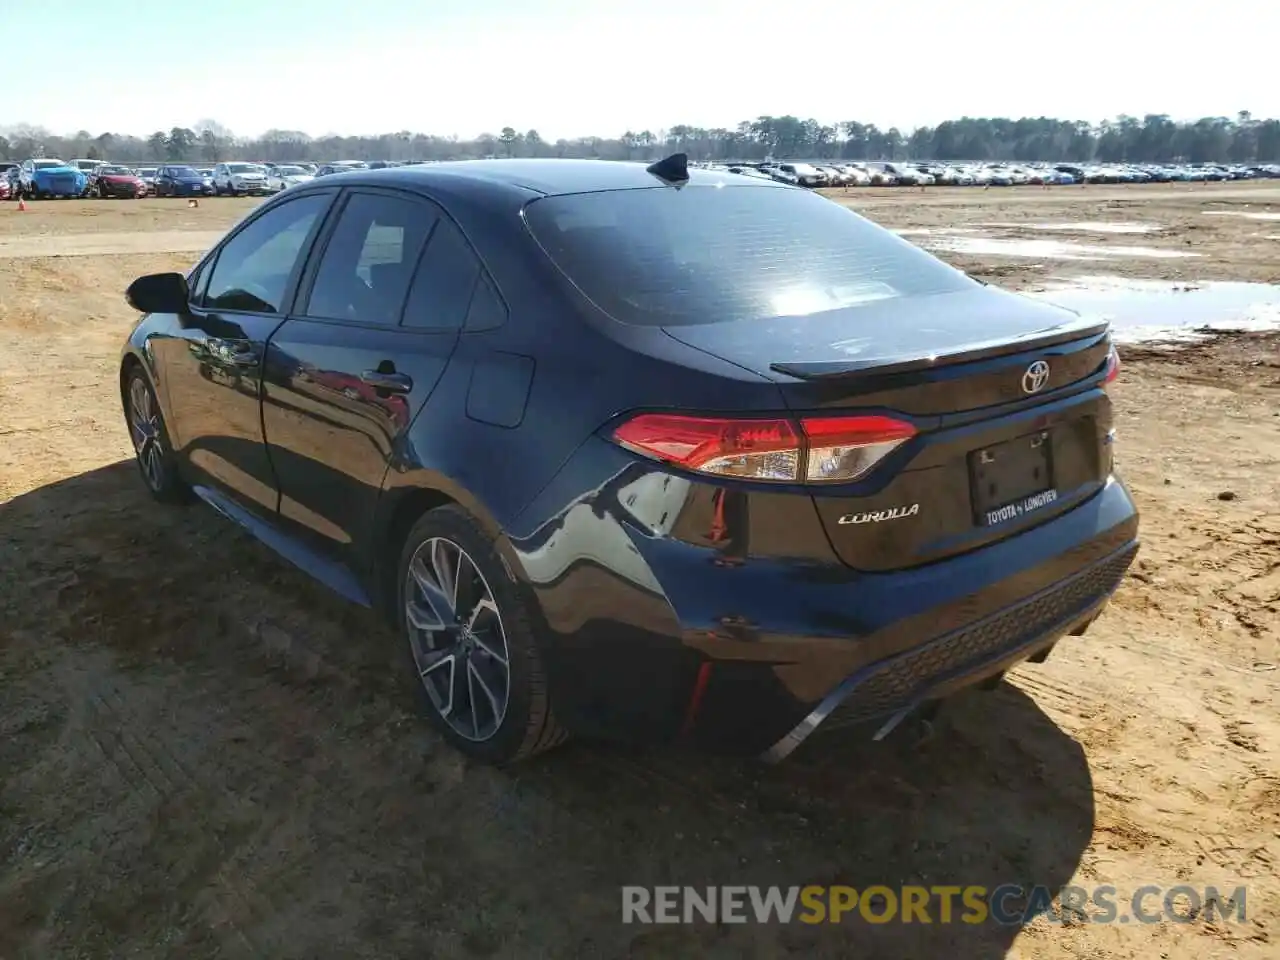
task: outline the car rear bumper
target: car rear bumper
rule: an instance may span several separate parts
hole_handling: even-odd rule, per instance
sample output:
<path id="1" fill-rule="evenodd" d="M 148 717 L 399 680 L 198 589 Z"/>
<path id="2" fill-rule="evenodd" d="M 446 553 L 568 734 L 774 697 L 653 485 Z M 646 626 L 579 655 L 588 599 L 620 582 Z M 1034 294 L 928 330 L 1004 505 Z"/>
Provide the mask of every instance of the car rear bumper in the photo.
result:
<path id="1" fill-rule="evenodd" d="M 736 551 L 732 534 L 718 545 L 697 542 L 709 486 L 694 480 L 647 515 L 662 516 L 665 530 L 653 529 L 640 506 L 627 507 L 644 483 L 625 482 L 605 500 L 598 488 L 589 504 L 576 504 L 522 539 L 513 523 L 511 544 L 540 608 L 545 657 L 558 719 L 578 734 L 648 742 L 678 740 L 711 752 L 784 756 L 816 729 L 885 719 L 923 701 L 943 696 L 1034 656 L 1093 619 L 1119 584 L 1137 550 L 1137 510 L 1123 483 L 1113 477 L 1093 497 L 1052 520 L 966 554 L 896 572 L 864 573 L 818 558 L 829 546 L 808 500 L 783 494 L 759 506 L 749 519 L 752 543 Z M 556 496 L 554 482 L 531 507 L 533 517 Z"/>
<path id="2" fill-rule="evenodd" d="M 1135 557 L 1138 547 L 1136 540 L 1073 575 L 994 614 L 864 667 L 846 678 L 795 727 L 762 753 L 770 761 L 782 760 L 820 727 L 829 730 L 880 721 L 887 724 L 923 705 L 1000 674 L 1024 661 L 1043 658 L 1063 635 L 1080 635 L 1103 609 Z"/>

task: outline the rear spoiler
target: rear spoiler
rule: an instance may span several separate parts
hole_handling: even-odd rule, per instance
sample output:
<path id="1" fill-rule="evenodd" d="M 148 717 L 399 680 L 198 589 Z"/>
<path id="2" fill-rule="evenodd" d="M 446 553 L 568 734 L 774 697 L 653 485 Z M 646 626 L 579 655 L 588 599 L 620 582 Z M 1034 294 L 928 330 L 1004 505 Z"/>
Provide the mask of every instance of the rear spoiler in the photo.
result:
<path id="1" fill-rule="evenodd" d="M 771 364 L 769 370 L 805 381 L 842 378 L 867 373 L 876 375 L 897 373 L 986 359 L 1088 339 L 1102 339 L 1110 334 L 1110 321 L 1082 320 L 1030 333 L 1021 337 L 975 342 L 941 355 L 904 355 L 846 360 L 806 361 Z"/>

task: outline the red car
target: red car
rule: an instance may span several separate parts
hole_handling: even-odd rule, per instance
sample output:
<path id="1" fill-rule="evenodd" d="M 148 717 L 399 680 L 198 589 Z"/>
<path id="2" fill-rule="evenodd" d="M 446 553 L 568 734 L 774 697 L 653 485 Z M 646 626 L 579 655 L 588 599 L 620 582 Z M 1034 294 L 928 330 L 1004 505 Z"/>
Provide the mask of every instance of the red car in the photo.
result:
<path id="1" fill-rule="evenodd" d="M 130 168 L 118 165 L 105 164 L 96 168 L 93 174 L 91 189 L 92 194 L 100 199 L 115 198 L 133 199 L 146 196 L 147 190 L 145 183 Z"/>
<path id="2" fill-rule="evenodd" d="M 407 426 L 409 419 L 409 409 L 404 397 L 391 394 L 367 383 L 359 377 L 336 371 L 311 369 L 306 371 L 306 379 L 320 387 L 340 394 L 347 400 L 356 404 L 367 404 L 379 409 L 401 428 Z"/>

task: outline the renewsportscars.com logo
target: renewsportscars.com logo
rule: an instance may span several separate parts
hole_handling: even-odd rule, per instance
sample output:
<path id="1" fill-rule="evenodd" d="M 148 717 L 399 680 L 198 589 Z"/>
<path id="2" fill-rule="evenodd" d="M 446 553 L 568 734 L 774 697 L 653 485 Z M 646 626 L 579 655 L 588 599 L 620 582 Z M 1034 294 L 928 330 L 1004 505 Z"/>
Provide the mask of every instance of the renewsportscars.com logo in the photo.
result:
<path id="1" fill-rule="evenodd" d="M 1050 888 L 1009 884 L 996 887 L 951 885 L 854 888 L 850 886 L 779 886 L 660 887 L 624 886 L 622 890 L 622 919 L 626 924 L 737 923 L 793 923 L 819 924 L 847 922 L 888 923 L 1024 925 L 1041 916 L 1058 923 L 1130 924 L 1191 923 L 1202 920 L 1244 923 L 1246 919 L 1246 889 L 1243 885 L 1224 894 L 1214 887 L 1145 885 L 1123 898 L 1114 886 Z"/>

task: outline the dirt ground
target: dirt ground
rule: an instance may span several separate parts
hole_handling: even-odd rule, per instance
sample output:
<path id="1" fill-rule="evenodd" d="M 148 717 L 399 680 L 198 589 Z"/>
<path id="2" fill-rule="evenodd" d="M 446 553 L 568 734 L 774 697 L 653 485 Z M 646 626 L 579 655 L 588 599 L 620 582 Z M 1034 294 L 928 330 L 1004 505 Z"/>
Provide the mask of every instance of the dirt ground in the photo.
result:
<path id="1" fill-rule="evenodd" d="M 1161 249 L 1196 256 L 1173 259 L 1139 257 L 1112 259 L 1105 262 L 1023 258 L 985 258 L 949 253 L 945 259 L 968 272 L 1015 289 L 1035 288 L 1051 277 L 1092 274 L 1171 280 L 1234 280 L 1280 283 L 1280 181 L 1264 181 L 1246 184 L 1091 185 L 1042 188 L 966 188 L 920 192 L 910 189 L 826 191 L 832 198 L 894 229 L 938 231 L 981 228 L 983 237 L 1066 241 L 1073 243 Z M 1073 222 L 1151 226 L 1146 233 L 1060 232 L 1035 228 Z"/>
<path id="2" fill-rule="evenodd" d="M 1117 388 L 1119 463 L 1143 510 L 1143 553 L 1108 611 L 1086 636 L 1062 644 L 1046 664 L 1022 668 L 996 691 L 965 694 L 944 709 L 930 737 L 909 729 L 881 743 L 816 737 L 780 767 L 575 743 L 528 767 L 500 772 L 465 764 L 430 731 L 396 672 L 401 658 L 389 634 L 205 508 L 159 509 L 147 499 L 130 458 L 116 387 L 118 347 L 134 319 L 120 292 L 136 274 L 186 266 L 254 201 L 151 201 L 0 204 L 0 958 L 777 957 L 1268 958 L 1280 945 L 1280 337 L 1235 337 L 1173 353 L 1128 349 Z M 1248 887 L 1246 923 L 1206 919 L 1152 925 L 1033 922 L 1022 928 L 985 924 L 623 926 L 620 885 L 753 884 L 1113 884 L 1121 902 L 1143 884 Z M 1114 220 L 1160 223 L 1159 235 L 1107 237 L 1106 243 L 1178 246 L 1204 255 L 1194 260 L 1126 260 L 1100 265 L 950 257 L 978 276 L 1022 289 L 1069 272 L 1280 281 L 1280 224 L 1201 210 L 1280 211 L 1280 184 L 1254 185 L 840 192 L 836 198 L 895 228 L 1021 223 Z"/>

